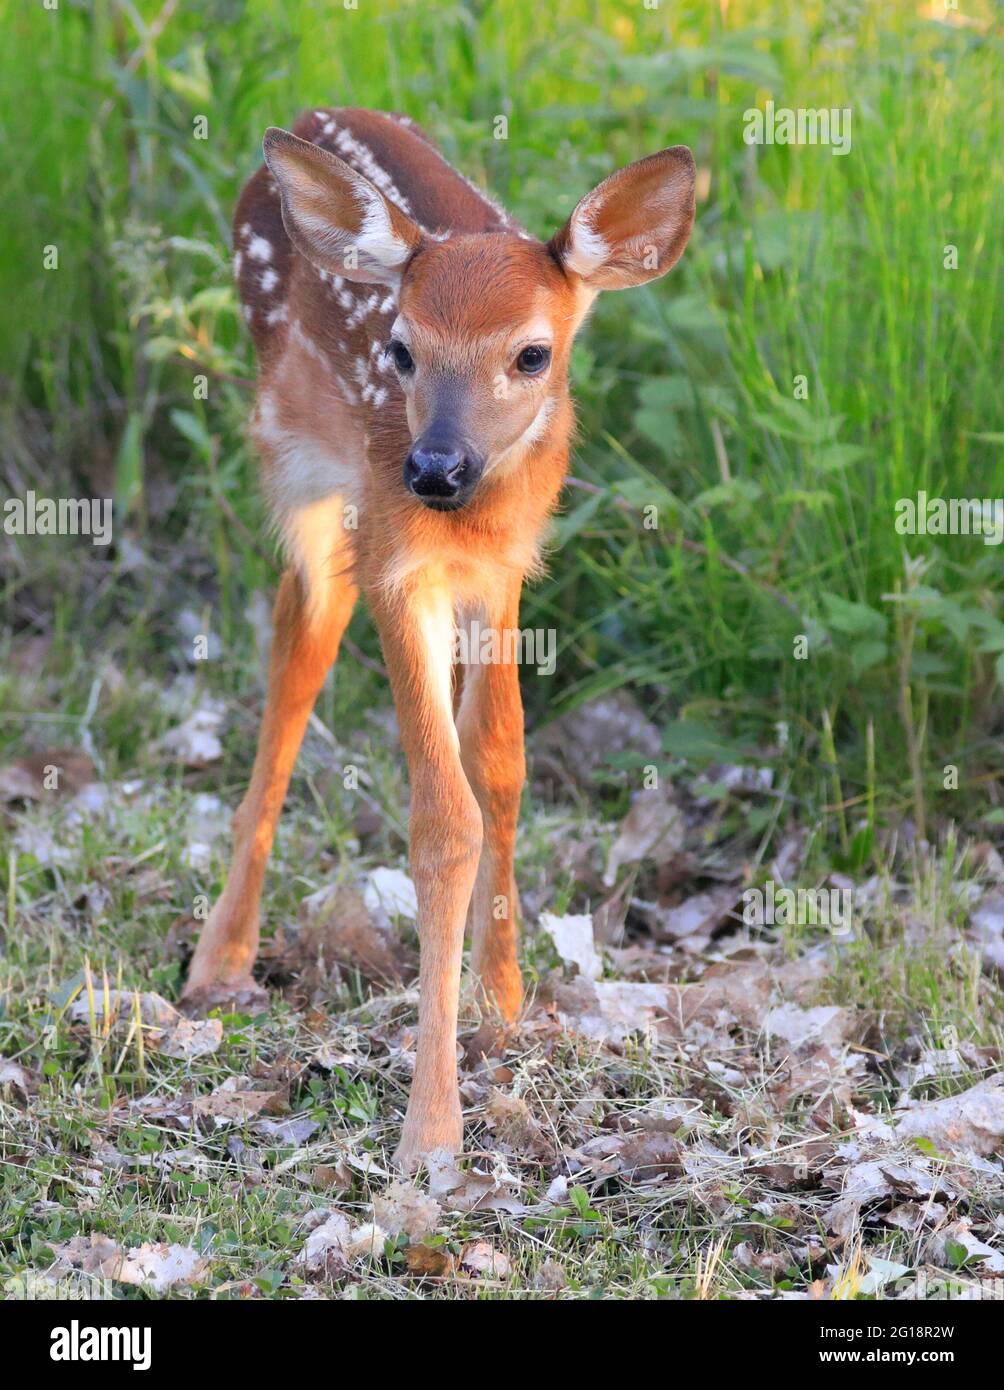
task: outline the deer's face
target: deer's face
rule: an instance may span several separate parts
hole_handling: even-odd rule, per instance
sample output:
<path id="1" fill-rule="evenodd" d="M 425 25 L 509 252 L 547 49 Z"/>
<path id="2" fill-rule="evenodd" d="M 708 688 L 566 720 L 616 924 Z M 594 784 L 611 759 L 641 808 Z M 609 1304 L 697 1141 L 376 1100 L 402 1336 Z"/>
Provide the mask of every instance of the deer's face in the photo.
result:
<path id="1" fill-rule="evenodd" d="M 664 274 L 677 261 L 688 239 L 694 216 L 694 160 L 685 146 L 665 150 L 617 171 L 581 200 L 564 226 L 547 244 L 507 229 L 438 239 L 428 235 L 364 177 L 335 156 L 282 130 L 266 132 L 264 154 L 280 188 L 285 228 L 297 249 L 320 269 L 360 282 L 382 284 L 395 290 L 399 311 L 386 347 L 405 398 L 411 445 L 401 463 L 401 485 L 425 506 L 445 512 L 464 506 L 494 472 L 532 465 L 532 446 L 546 436 L 549 420 L 565 391 L 570 342 L 597 292 L 640 284 Z"/>
<path id="2" fill-rule="evenodd" d="M 565 391 L 568 353 L 574 329 L 590 299 L 576 292 L 545 244 L 502 232 L 456 237 L 424 246 L 411 260 L 401 280 L 399 308 L 387 350 L 405 398 L 412 445 L 403 464 L 403 485 L 426 505 L 437 510 L 454 510 L 470 500 L 482 479 L 498 469 L 518 468 L 532 444 L 543 437 L 560 394 Z"/>

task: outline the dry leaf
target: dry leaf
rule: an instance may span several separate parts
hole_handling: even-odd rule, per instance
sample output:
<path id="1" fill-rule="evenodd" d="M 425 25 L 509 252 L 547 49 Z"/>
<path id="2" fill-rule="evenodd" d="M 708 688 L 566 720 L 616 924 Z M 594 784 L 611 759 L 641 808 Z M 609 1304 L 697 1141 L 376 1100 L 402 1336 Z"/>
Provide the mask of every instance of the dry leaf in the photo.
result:
<path id="1" fill-rule="evenodd" d="M 657 938 L 675 941 L 698 937 L 705 938 L 730 917 L 737 900 L 737 890 L 729 885 L 706 892 L 696 894 L 675 907 L 648 906 L 645 913 L 646 920 Z"/>
<path id="2" fill-rule="evenodd" d="M 930 1168 L 925 1159 L 902 1163 L 891 1156 L 887 1158 L 872 1158 L 843 1169 L 829 1168 L 824 1171 L 824 1181 L 828 1187 L 841 1183 L 841 1195 L 825 1214 L 826 1227 L 838 1235 L 850 1237 L 858 1226 L 861 1208 L 895 1195 L 916 1200 L 943 1195 L 952 1199 L 955 1194 Z"/>
<path id="3" fill-rule="evenodd" d="M 503 1280 L 508 1277 L 510 1266 L 508 1257 L 484 1241 L 475 1241 L 467 1244 L 462 1248 L 459 1262 L 462 1268 L 474 1275 Z"/>
<path id="4" fill-rule="evenodd" d="M 882 1217 L 884 1223 L 901 1229 L 913 1235 L 925 1224 L 938 1224 L 944 1217 L 948 1208 L 942 1203 L 936 1202 L 904 1202 L 891 1210 Z"/>
<path id="5" fill-rule="evenodd" d="M 373 1208 L 375 1221 L 392 1236 L 402 1232 L 407 1234 L 410 1240 L 418 1240 L 436 1229 L 441 1216 L 441 1210 L 437 1201 L 410 1183 L 395 1179 L 383 1193 L 373 1199 Z"/>
<path id="6" fill-rule="evenodd" d="M 619 1152 L 622 1175 L 626 1181 L 636 1183 L 648 1182 L 660 1177 L 682 1173 L 682 1145 L 670 1133 L 650 1130 L 643 1130 L 630 1135 Z"/>
<path id="7" fill-rule="evenodd" d="M 193 1111 L 196 1116 L 211 1119 L 218 1128 L 230 1123 L 246 1121 L 262 1113 L 280 1113 L 286 1106 L 285 1092 L 255 1088 L 248 1084 L 243 1085 L 238 1077 L 229 1077 L 208 1095 L 196 1097 L 193 1104 Z"/>
<path id="8" fill-rule="evenodd" d="M 378 1224 L 368 1222 L 352 1229 L 346 1216 L 340 1211 L 331 1210 L 314 1213 L 312 1219 L 315 1223 L 295 1261 L 312 1272 L 337 1273 L 354 1261 L 381 1256 L 388 1233 Z"/>
<path id="9" fill-rule="evenodd" d="M 611 756 L 626 753 L 657 759 L 661 752 L 661 737 L 658 729 L 642 712 L 636 700 L 624 689 L 586 702 L 563 715 L 537 732 L 533 745 L 535 777 L 545 777 L 560 787 L 567 780 L 586 786 L 609 769 Z"/>
<path id="10" fill-rule="evenodd" d="M 331 1259 L 337 1265 L 347 1264 L 346 1249 L 350 1240 L 350 1226 L 347 1217 L 341 1212 L 331 1211 L 310 1234 L 295 1261 L 313 1271 L 325 1269 Z"/>
<path id="11" fill-rule="evenodd" d="M 155 750 L 169 755 L 186 767 L 201 768 L 220 759 L 223 751 L 219 735 L 222 730 L 225 710 L 222 702 L 206 696 L 201 704 L 183 722 L 167 732 L 154 746 Z"/>
<path id="12" fill-rule="evenodd" d="M 384 1245 L 388 1238 L 388 1232 L 377 1223 L 366 1223 L 353 1229 L 345 1246 L 345 1253 L 349 1261 L 380 1257 L 383 1253 Z"/>
<path id="13" fill-rule="evenodd" d="M 252 1126 L 253 1132 L 281 1144 L 291 1144 L 298 1148 L 307 1143 L 319 1127 L 318 1122 L 305 1115 L 298 1115 L 278 1120 L 260 1117 Z"/>
<path id="14" fill-rule="evenodd" d="M 559 984 L 552 990 L 563 1026 L 601 1042 L 620 1044 L 632 1033 L 647 1032 L 657 1018 L 666 1016 L 668 1009 L 667 986 L 658 984 L 623 981 L 589 981 L 581 976 L 569 984 Z"/>
<path id="15" fill-rule="evenodd" d="M 156 993 L 110 989 L 107 993 L 107 1010 L 109 1018 L 120 1028 L 131 1024 L 138 1009 L 146 1046 L 173 1058 L 192 1058 L 209 1054 L 217 1050 L 222 1040 L 222 1023 L 220 1019 L 193 1020 L 180 1013 L 169 1001 Z M 100 1020 L 105 1019 L 106 999 L 104 986 L 95 979 L 92 994 L 81 991 L 68 1007 L 66 1016 L 73 1021 L 90 1023 L 91 1019 Z"/>
<path id="16" fill-rule="evenodd" d="M 1004 1078 L 999 1074 L 987 1078 L 959 1095 L 936 1101 L 909 1101 L 906 1108 L 895 1112 L 893 1118 L 897 1137 L 924 1138 L 943 1151 L 966 1150 L 984 1156 L 1004 1152 Z"/>
<path id="17" fill-rule="evenodd" d="M 222 1041 L 222 1023 L 219 1018 L 197 1020 L 180 1015 L 171 1027 L 149 1036 L 147 1040 L 150 1047 L 169 1057 L 188 1059 L 209 1054 L 217 1050 Z"/>
<path id="18" fill-rule="evenodd" d="M 366 980 L 399 986 L 404 976 L 407 956 L 389 929 L 381 926 L 367 906 L 363 893 L 349 884 L 337 884 L 310 895 L 301 902 L 300 914 L 303 924 L 286 952 L 286 965 L 301 972 L 310 972 L 308 983 L 316 976 L 317 983 L 324 980 L 328 969 L 338 963 L 357 969 Z"/>
<path id="19" fill-rule="evenodd" d="M 39 801 L 74 795 L 93 778 L 94 764 L 88 754 L 76 749 L 57 748 L 23 756 L 0 768 L 0 802 Z"/>
<path id="20" fill-rule="evenodd" d="M 797 1048 L 815 1044 L 840 1047 L 852 1033 L 856 1019 L 851 1010 L 833 1006 L 805 1008 L 789 1002 L 773 1008 L 768 1012 L 764 1021 L 764 1030 L 770 1034 Z"/>
<path id="21" fill-rule="evenodd" d="M 493 1210 L 504 1211 L 512 1215 L 524 1215 L 529 1208 L 518 1198 L 518 1181 L 499 1161 L 491 1173 L 475 1170 L 461 1171 L 457 1166 L 453 1155 L 446 1150 L 439 1150 L 426 1155 L 425 1162 L 429 1180 L 429 1191 L 445 1208 L 456 1211 L 480 1211 Z"/>
<path id="22" fill-rule="evenodd" d="M 963 1219 L 951 1225 L 939 1229 L 930 1238 L 927 1248 L 927 1256 L 938 1264 L 956 1266 L 961 1263 L 958 1254 L 952 1251 L 951 1244 L 961 1247 L 965 1252 L 965 1267 L 968 1272 L 994 1278 L 1004 1277 L 1004 1254 L 976 1238 L 971 1232 L 969 1219 Z"/>
<path id="23" fill-rule="evenodd" d="M 572 915 L 558 916 L 543 911 L 539 917 L 539 926 L 552 940 L 559 955 L 566 966 L 575 966 L 578 974 L 587 979 L 596 980 L 602 975 L 603 963 L 595 945 L 591 915 Z"/>
<path id="24" fill-rule="evenodd" d="M 27 1098 L 29 1088 L 28 1075 L 20 1064 L 5 1058 L 0 1058 L 0 1087 L 9 1086 L 17 1088 Z"/>
<path id="25" fill-rule="evenodd" d="M 445 1247 L 419 1244 L 409 1246 L 405 1252 L 405 1260 L 407 1271 L 417 1277 L 443 1278 L 452 1276 L 455 1270 L 453 1257 Z"/>
<path id="26" fill-rule="evenodd" d="M 493 1088 L 488 1097 L 486 1121 L 500 1143 L 507 1146 L 523 1157 L 541 1160 L 553 1156 L 554 1142 L 543 1130 L 532 1114 L 526 1101 L 521 1097 Z"/>
<path id="27" fill-rule="evenodd" d="M 145 1243 L 136 1249 L 128 1251 L 115 1277 L 121 1282 L 145 1286 L 158 1294 L 180 1284 L 191 1284 L 201 1279 L 208 1267 L 208 1262 L 194 1248 L 177 1245 Z"/>
<path id="28" fill-rule="evenodd" d="M 63 1244 L 52 1246 L 56 1259 L 47 1272 L 50 1277 L 58 1278 L 60 1271 L 76 1270 L 125 1283 L 143 1286 L 161 1294 L 176 1285 L 196 1283 L 206 1272 L 209 1262 L 191 1247 L 163 1243 L 155 1244 L 146 1243 L 135 1249 L 124 1249 L 111 1239 L 97 1233 L 88 1236 L 78 1236 Z"/>
<path id="29" fill-rule="evenodd" d="M 367 876 L 363 892 L 364 902 L 371 915 L 382 925 L 389 927 L 394 918 L 400 918 L 413 923 L 417 921 L 418 911 L 417 895 L 414 883 L 406 873 L 399 869 L 387 867 L 379 867 L 372 870 Z"/>
<path id="30" fill-rule="evenodd" d="M 610 850 L 603 879 L 606 886 L 614 886 L 620 867 L 650 860 L 663 864 L 677 858 L 684 848 L 685 824 L 682 814 L 673 797 L 672 788 L 668 785 L 642 789 L 633 798 L 631 807 Z"/>
<path id="31" fill-rule="evenodd" d="M 353 1180 L 351 1170 L 345 1165 L 341 1163 L 333 1164 L 318 1164 L 313 1170 L 311 1177 L 312 1185 L 319 1190 L 334 1189 L 341 1191 L 347 1191 L 351 1186 Z"/>

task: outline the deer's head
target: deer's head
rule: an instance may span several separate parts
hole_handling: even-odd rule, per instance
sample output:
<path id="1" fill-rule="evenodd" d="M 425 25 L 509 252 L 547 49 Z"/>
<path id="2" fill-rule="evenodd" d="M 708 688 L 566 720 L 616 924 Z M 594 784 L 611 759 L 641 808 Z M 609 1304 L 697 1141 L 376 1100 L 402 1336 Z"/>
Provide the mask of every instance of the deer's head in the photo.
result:
<path id="1" fill-rule="evenodd" d="M 547 433 L 549 419 L 567 388 L 567 365 L 572 340 L 598 291 L 639 285 L 667 273 L 683 252 L 693 224 L 695 169 L 691 151 L 680 145 L 646 157 L 612 174 L 581 200 L 562 229 L 546 243 L 502 225 L 487 232 L 439 237 L 426 233 L 368 180 L 332 154 L 285 131 L 271 128 L 263 141 L 266 160 L 280 187 L 285 227 L 294 246 L 317 268 L 353 281 L 389 286 L 397 296 L 398 312 L 387 347 L 404 397 L 412 447 L 401 461 L 403 484 L 427 507 L 450 511 L 467 503 L 483 478 L 521 465 Z"/>

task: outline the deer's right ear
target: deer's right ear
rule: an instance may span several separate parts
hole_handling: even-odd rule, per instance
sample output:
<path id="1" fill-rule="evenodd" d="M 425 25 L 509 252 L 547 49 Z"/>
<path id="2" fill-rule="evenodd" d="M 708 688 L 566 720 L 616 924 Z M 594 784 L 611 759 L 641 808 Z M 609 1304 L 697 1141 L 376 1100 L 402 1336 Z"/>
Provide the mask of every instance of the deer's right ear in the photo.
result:
<path id="1" fill-rule="evenodd" d="M 397 289 L 404 266 L 421 241 L 421 230 L 368 180 L 331 153 L 284 130 L 270 127 L 264 135 L 263 150 L 266 162 L 280 188 L 284 226 L 296 249 L 317 267 L 355 281 L 384 284 Z"/>

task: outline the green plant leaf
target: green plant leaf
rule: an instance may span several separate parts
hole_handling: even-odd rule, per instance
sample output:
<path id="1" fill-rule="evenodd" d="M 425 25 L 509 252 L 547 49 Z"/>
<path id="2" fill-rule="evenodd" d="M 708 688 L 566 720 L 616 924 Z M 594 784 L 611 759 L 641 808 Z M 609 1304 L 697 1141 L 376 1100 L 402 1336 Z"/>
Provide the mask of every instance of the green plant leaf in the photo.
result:
<path id="1" fill-rule="evenodd" d="M 867 637 L 878 640 L 884 638 L 887 630 L 887 617 L 864 603 L 850 601 L 837 594 L 827 592 L 822 595 L 822 601 L 826 615 L 826 624 L 829 631 L 857 637 Z"/>
<path id="2" fill-rule="evenodd" d="M 121 519 L 128 517 L 141 498 L 143 491 L 143 419 L 141 411 L 131 411 L 128 416 L 116 456 L 114 472 L 114 495 L 115 513 Z"/>

